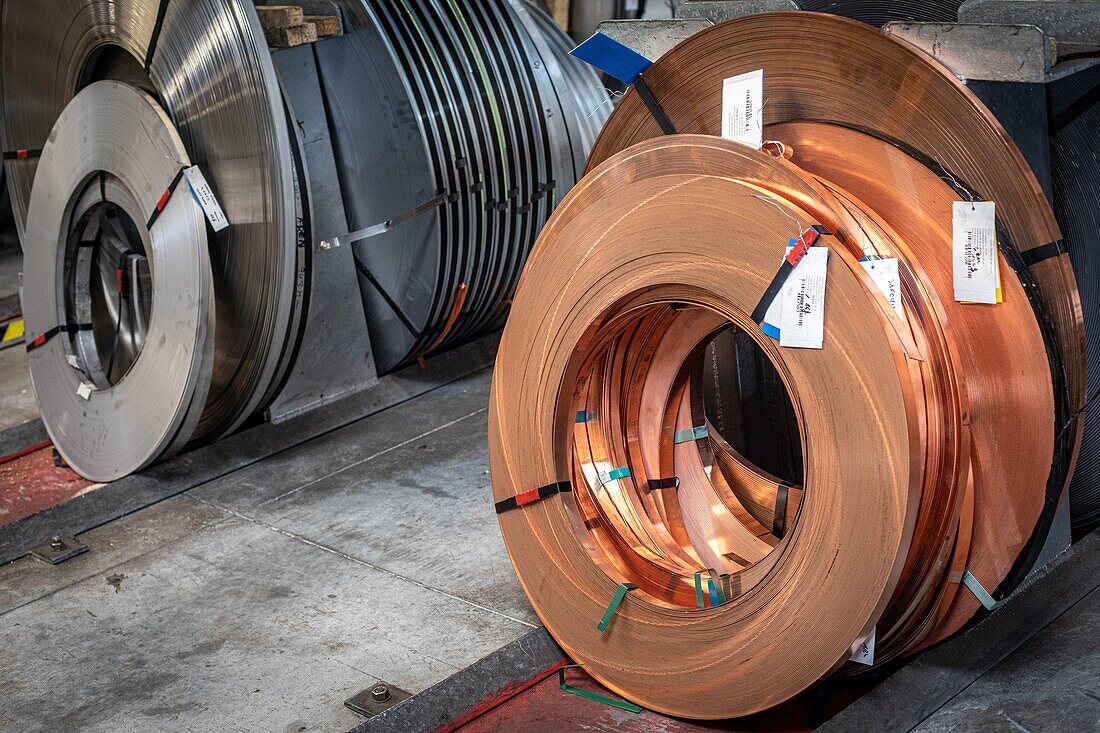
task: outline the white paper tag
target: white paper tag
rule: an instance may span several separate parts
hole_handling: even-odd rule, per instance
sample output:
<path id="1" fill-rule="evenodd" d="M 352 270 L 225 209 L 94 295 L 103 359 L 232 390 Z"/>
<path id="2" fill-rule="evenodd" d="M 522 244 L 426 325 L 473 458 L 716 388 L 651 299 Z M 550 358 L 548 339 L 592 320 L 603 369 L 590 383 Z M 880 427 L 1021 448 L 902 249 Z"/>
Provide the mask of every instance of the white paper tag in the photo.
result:
<path id="1" fill-rule="evenodd" d="M 874 664 L 874 656 L 877 627 L 866 638 L 859 640 L 852 646 L 850 660 L 857 663 L 870 666 Z"/>
<path id="2" fill-rule="evenodd" d="M 79 370 L 80 366 L 79 362 L 76 356 L 72 354 L 67 354 L 66 357 L 67 363 L 74 369 Z"/>
<path id="3" fill-rule="evenodd" d="M 722 125 L 721 137 L 759 149 L 763 141 L 763 122 L 762 115 L 764 80 L 764 73 L 761 69 L 724 80 L 723 88 Z"/>
<path id="4" fill-rule="evenodd" d="M 184 174 L 194 197 L 204 212 L 212 228 L 216 232 L 223 230 L 229 226 L 229 222 L 213 191 L 198 166 L 193 166 L 184 170 Z"/>
<path id="5" fill-rule="evenodd" d="M 784 347 L 821 349 L 823 345 L 825 295 L 829 249 L 824 247 L 809 247 L 805 255 L 788 277 L 782 289 L 782 301 L 780 323 L 780 345 Z"/>
<path id="6" fill-rule="evenodd" d="M 905 317 L 901 300 L 898 262 L 897 258 L 883 258 L 881 259 L 861 260 L 860 263 L 884 296 L 899 317 Z"/>
<path id="7" fill-rule="evenodd" d="M 999 279 L 995 222 L 995 202 L 960 202 L 956 201 L 953 207 L 953 265 L 955 300 L 962 302 L 994 304 L 998 302 L 997 293 Z"/>
<path id="8" fill-rule="evenodd" d="M 91 395 L 95 390 L 94 385 L 84 382 L 82 382 L 77 390 L 77 395 L 85 400 L 89 400 Z"/>

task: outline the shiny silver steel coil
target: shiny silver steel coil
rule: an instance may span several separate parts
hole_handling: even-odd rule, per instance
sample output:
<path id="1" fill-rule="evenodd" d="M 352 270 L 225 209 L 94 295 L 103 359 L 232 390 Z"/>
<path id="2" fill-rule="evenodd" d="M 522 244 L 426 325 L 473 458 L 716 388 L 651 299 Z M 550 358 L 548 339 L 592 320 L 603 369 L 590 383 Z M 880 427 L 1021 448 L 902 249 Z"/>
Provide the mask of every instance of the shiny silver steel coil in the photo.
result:
<path id="1" fill-rule="evenodd" d="M 214 297 L 205 217 L 184 190 L 169 198 L 150 229 L 136 223 L 145 223 L 180 170 L 191 165 L 185 147 L 165 113 L 148 94 L 120 82 L 102 81 L 87 86 L 64 108 L 41 155 L 24 226 L 24 315 L 29 339 L 28 360 L 34 388 L 51 438 L 68 465 L 92 481 L 112 481 L 145 466 L 164 453 L 178 449 L 191 436 L 205 403 L 214 357 Z"/>
<path id="2" fill-rule="evenodd" d="M 201 167 L 233 226 L 211 236 L 209 249 L 217 302 L 215 355 L 209 394 L 192 438 L 199 442 L 230 433 L 262 407 L 285 367 L 289 335 L 294 331 L 297 261 L 294 174 L 283 104 L 262 31 L 251 0 L 96 0 L 40 0 L 4 3 L 0 9 L 0 138 L 4 151 L 43 148 L 55 122 L 80 90 L 99 80 L 118 80 L 149 91 L 164 109 L 193 162 Z M 6 160 L 15 218 L 22 233 L 25 228 L 37 160 Z M 46 403 L 42 412 L 47 425 L 68 419 Z M 50 283 L 29 282 L 28 290 Z"/>
<path id="3" fill-rule="evenodd" d="M 581 174 L 588 150 L 611 107 L 594 71 L 568 56 L 570 42 L 543 11 L 524 0 L 487 0 L 470 4 L 436 0 L 342 1 L 347 35 L 314 45 L 328 109 L 350 234 L 342 239 L 354 249 L 376 363 L 381 373 L 501 326 L 528 252 L 550 211 Z"/>

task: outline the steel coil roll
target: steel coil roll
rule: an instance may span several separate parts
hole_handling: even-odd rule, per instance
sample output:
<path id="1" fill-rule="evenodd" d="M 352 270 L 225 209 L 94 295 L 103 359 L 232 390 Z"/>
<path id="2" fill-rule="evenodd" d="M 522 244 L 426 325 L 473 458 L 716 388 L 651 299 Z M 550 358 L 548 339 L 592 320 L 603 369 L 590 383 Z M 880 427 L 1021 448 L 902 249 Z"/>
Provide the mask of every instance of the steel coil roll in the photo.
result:
<path id="1" fill-rule="evenodd" d="M 294 328 L 297 259 L 294 172 L 282 100 L 264 37 L 251 2 L 214 0 L 191 2 L 47 0 L 33 3 L 5 3 L 0 16 L 0 96 L 0 141 L 5 151 L 43 148 L 54 124 L 81 89 L 99 80 L 118 80 L 147 91 L 160 103 L 191 159 L 210 182 L 233 226 L 211 236 L 209 249 L 216 297 L 214 362 L 209 393 L 191 439 L 204 442 L 232 431 L 259 410 L 286 367 L 285 351 Z M 25 230 L 37 160 L 30 156 L 6 162 L 16 221 Z M 47 426 L 66 420 L 68 416 L 43 410 Z M 27 286 L 51 287 L 52 280 Z"/>
<path id="2" fill-rule="evenodd" d="M 354 248 L 375 359 L 381 373 L 502 325 L 521 268 L 535 236 L 558 200 L 574 184 L 608 107 L 595 73 L 568 56 L 568 41 L 543 12 L 523 0 L 462 3 L 438 1 L 343 2 L 347 34 L 315 46 L 330 117 L 342 191 L 351 233 L 337 240 Z"/>
<path id="3" fill-rule="evenodd" d="M 187 152 L 166 115 L 149 95 L 126 84 L 103 80 L 87 86 L 64 108 L 41 155 L 25 224 L 24 318 L 31 337 L 28 358 L 34 388 L 52 440 L 67 463 L 90 480 L 110 482 L 146 465 L 164 453 L 178 449 L 190 437 L 204 405 L 214 359 L 214 297 L 205 218 L 187 196 L 172 196 L 151 229 L 143 226 L 180 169 L 189 165 Z"/>
<path id="4" fill-rule="evenodd" d="M 1043 193 L 1003 130 L 965 88 L 927 59 L 866 26 L 812 13 L 751 16 L 706 30 L 676 48 L 645 73 L 647 85 L 681 134 L 665 137 L 635 92 L 626 95 L 597 142 L 588 173 L 547 225 L 524 273 L 502 341 L 491 398 L 490 461 L 502 533 L 523 587 L 551 634 L 609 689 L 664 713 L 707 719 L 749 714 L 791 698 L 831 672 L 865 670 L 847 659 L 871 637 L 877 666 L 943 640 L 1014 588 L 1034 564 L 1077 454 L 1083 397 L 1082 330 L 1075 282 L 1064 255 L 1028 264 L 1023 254 L 1060 236 Z M 761 469 L 717 428 L 707 381 L 729 379 L 727 333 L 771 368 L 788 401 L 797 480 Z M 779 349 L 752 317 L 789 242 L 811 231 L 823 226 L 818 246 L 829 249 L 823 349 Z M 952 215 L 955 201 L 996 200 L 1003 302 L 993 306 L 957 303 L 953 292 Z M 718 139 L 723 79 L 764 67 L 766 153 Z M 864 266 L 883 256 L 899 261 L 900 314 L 887 303 Z M 815 38 L 829 53 L 806 51 L 805 38 Z"/>
<path id="5" fill-rule="evenodd" d="M 1094 244 L 1095 234 L 1100 228 L 1100 186 L 1092 173 L 1100 163 L 1100 149 L 1095 140 L 1100 125 L 1100 65 L 1088 69 L 1065 77 L 1048 85 L 1048 103 L 1050 115 L 1051 159 L 1054 207 L 1065 235 L 1066 247 L 1078 273 L 1090 364 L 1100 364 L 1100 282 L 1090 274 L 1096 272 L 1100 250 Z M 1080 457 L 1070 488 L 1071 513 L 1074 526 L 1082 529 L 1091 527 L 1100 521 L 1100 432 L 1096 421 L 1088 421 L 1084 432 Z M 1100 391 L 1100 369 L 1093 369 L 1089 376 L 1090 411 L 1095 411 L 1095 397 Z"/>
<path id="6" fill-rule="evenodd" d="M 798 7 L 805 11 L 822 12 L 859 21 L 873 26 L 880 27 L 892 21 L 903 21 L 949 23 L 958 22 L 958 12 L 963 0 L 798 0 Z"/>

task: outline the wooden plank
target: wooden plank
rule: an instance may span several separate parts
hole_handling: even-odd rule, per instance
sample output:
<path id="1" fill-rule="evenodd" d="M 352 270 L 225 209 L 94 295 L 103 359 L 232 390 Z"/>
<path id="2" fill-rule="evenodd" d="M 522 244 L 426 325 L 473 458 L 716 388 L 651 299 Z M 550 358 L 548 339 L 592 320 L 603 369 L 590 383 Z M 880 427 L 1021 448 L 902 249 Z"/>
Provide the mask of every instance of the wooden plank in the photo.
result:
<path id="1" fill-rule="evenodd" d="M 288 48 L 316 42 L 318 38 L 317 26 L 311 24 L 305 24 L 287 28 L 265 29 L 265 35 L 270 46 L 280 48 Z"/>
<path id="2" fill-rule="evenodd" d="M 566 31 L 570 31 L 570 0 L 547 0 L 547 6 L 550 13 L 554 20 Z"/>
<path id="3" fill-rule="evenodd" d="M 301 6 L 283 5 L 265 5 L 256 8 L 262 26 L 265 30 L 288 29 L 303 25 L 304 21 L 304 14 Z"/>
<path id="4" fill-rule="evenodd" d="M 340 31 L 340 25 L 339 20 L 336 16 L 326 15 L 306 15 L 304 18 L 306 24 L 312 25 L 315 27 L 318 38 L 325 38 L 338 35 Z"/>

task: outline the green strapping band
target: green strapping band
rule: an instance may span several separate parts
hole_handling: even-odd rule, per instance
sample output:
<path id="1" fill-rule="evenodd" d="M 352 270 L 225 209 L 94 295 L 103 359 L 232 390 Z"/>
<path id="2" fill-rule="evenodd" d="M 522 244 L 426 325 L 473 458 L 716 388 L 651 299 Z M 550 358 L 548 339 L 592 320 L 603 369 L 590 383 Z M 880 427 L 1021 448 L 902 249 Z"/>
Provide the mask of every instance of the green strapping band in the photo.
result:
<path id="1" fill-rule="evenodd" d="M 604 632 L 607 628 L 623 600 L 628 592 L 637 588 L 637 586 L 627 583 L 619 585 L 597 627 L 599 631 Z"/>
<path id="2" fill-rule="evenodd" d="M 987 610 L 992 611 L 1000 607 L 1004 603 L 995 600 L 973 574 L 968 569 L 963 573 L 962 582 L 981 603 Z"/>
<path id="3" fill-rule="evenodd" d="M 600 478 L 603 483 L 632 476 L 629 467 L 623 467 L 621 468 L 617 468 L 605 473 L 600 473 Z"/>
<path id="4" fill-rule="evenodd" d="M 728 600 L 722 585 L 721 577 L 714 568 L 701 571 L 697 571 L 694 576 L 697 608 L 700 609 L 706 608 L 706 598 L 709 597 L 711 607 L 716 607 L 722 605 Z M 708 583 L 708 593 L 704 594 L 702 582 L 702 575 L 705 573 L 709 574 Z"/>
<path id="5" fill-rule="evenodd" d="M 563 691 L 586 699 L 605 704 L 612 707 L 636 714 L 643 712 L 643 708 L 633 703 L 610 698 L 585 690 L 568 685 L 565 680 L 565 670 L 571 668 L 580 668 L 584 666 L 580 664 L 566 665 L 559 669 L 559 682 L 560 686 Z"/>
<path id="6" fill-rule="evenodd" d="M 674 434 L 674 443 L 679 444 L 707 438 L 710 435 L 707 426 L 703 425 L 688 429 L 679 431 Z"/>

